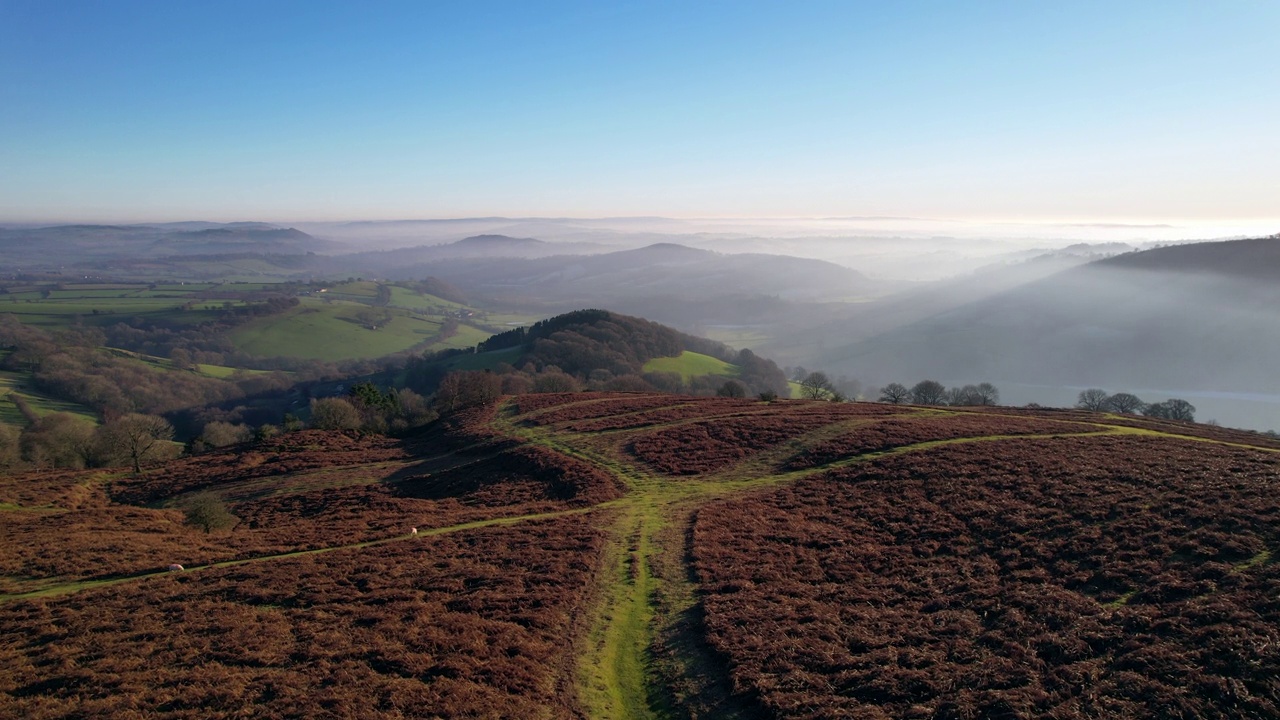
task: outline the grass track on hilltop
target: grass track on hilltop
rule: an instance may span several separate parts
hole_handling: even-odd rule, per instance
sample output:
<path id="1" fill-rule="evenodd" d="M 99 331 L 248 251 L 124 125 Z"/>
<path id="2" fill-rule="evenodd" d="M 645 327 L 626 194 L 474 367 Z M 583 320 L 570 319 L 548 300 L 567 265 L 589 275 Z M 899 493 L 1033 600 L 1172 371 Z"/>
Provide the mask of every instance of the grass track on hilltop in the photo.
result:
<path id="1" fill-rule="evenodd" d="M 509 411 L 498 423 L 502 431 L 594 463 L 620 477 L 632 491 L 615 503 L 621 508 L 602 578 L 602 599 L 593 624 L 587 651 L 580 661 L 580 696 L 591 717 L 644 718 L 679 716 L 692 704 L 719 717 L 747 717 L 755 714 L 729 693 L 726 677 L 696 637 L 698 594 L 685 557 L 683 539 L 699 506 L 712 499 L 773 488 L 893 455 L 924 452 L 940 447 L 1005 441 L 1143 434 L 1244 447 L 1254 446 L 1097 422 L 1078 423 L 1081 430 L 1039 434 L 1000 434 L 932 440 L 839 459 L 813 467 L 779 473 L 779 461 L 855 427 L 874 424 L 888 416 L 945 417 L 969 414 L 962 410 L 904 407 L 900 414 L 835 422 L 754 455 L 692 483 L 668 480 L 648 472 L 621 449 L 630 435 L 714 418 L 678 421 L 664 425 L 584 434 L 564 430 L 573 420 L 533 428 L 519 421 L 566 407 L 560 404 L 515 417 Z M 584 407 L 611 402 L 605 399 L 568 403 Z"/>
<path id="2" fill-rule="evenodd" d="M 1070 439 L 1082 446 L 1107 436 L 1151 436 L 1277 453 L 1280 449 L 1253 446 L 1232 436 L 1200 437 L 1171 430 L 1132 426 L 1133 418 L 1072 417 L 1033 428 L 1022 413 L 948 408 L 828 405 L 824 403 L 764 403 L 632 394 L 563 395 L 563 399 L 531 395 L 520 413 L 521 398 L 506 400 L 472 438 L 480 448 L 486 443 L 517 441 L 551 450 L 609 473 L 626 488 L 624 496 L 585 507 L 458 522 L 418 532 L 425 536 L 601 511 L 593 520 L 608 533 L 594 583 L 593 604 L 573 620 L 577 627 L 570 641 L 578 657 L 569 678 L 585 717 L 653 719 L 683 717 L 755 718 L 761 713 L 750 698 L 734 696 L 725 658 L 712 651 L 706 640 L 701 589 L 692 568 L 692 527 L 707 504 L 714 500 L 749 498 L 823 476 L 856 477 L 861 465 L 887 459 L 897 462 L 944 447 L 988 458 L 991 452 L 966 450 L 982 444 Z M 746 452 L 726 464 L 693 477 L 661 474 L 630 450 L 634 438 L 701 423 L 764 417 L 797 426 L 801 415 L 813 421 L 777 442 L 745 445 Z M 445 465 L 424 467 L 419 457 L 323 467 L 291 475 L 254 477 L 218 488 L 226 496 L 265 497 L 301 492 L 292 482 L 310 491 L 408 476 L 396 471 L 414 466 L 413 477 L 428 477 L 442 468 L 458 469 L 478 460 L 458 449 L 444 453 Z M 906 419 L 957 435 L 866 451 L 828 455 L 815 465 L 786 469 L 787 461 L 857 430 Z M 409 541 L 412 535 L 376 536 L 371 539 L 214 562 L 189 568 L 189 572 Z M 0 596 L 4 601 L 64 594 L 166 574 L 156 571 L 128 576 L 71 581 L 52 578 L 27 592 Z M 603 417 L 639 417 L 699 405 L 706 413 L 687 417 L 672 412 L 650 424 L 592 430 L 570 428 Z M 1242 573 L 1273 562 L 1270 548 L 1234 563 L 1231 572 Z M 987 430 L 973 419 L 1009 417 L 1009 423 L 991 422 L 993 433 L 961 436 Z M 749 435 L 712 436 L 709 442 L 732 444 Z M 35 511 L 14 506 L 0 511 Z M 1072 429 L 1046 433 L 1059 425 Z"/>

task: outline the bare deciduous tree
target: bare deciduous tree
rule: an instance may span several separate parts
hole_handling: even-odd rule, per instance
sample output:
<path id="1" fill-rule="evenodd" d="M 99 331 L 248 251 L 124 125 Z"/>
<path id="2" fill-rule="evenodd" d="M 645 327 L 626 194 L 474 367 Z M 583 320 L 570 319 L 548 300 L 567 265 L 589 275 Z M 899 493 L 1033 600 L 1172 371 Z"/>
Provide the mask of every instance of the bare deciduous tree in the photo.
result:
<path id="1" fill-rule="evenodd" d="M 168 421 L 159 416 L 131 413 L 120 417 L 105 424 L 98 430 L 97 441 L 107 454 L 129 461 L 135 473 L 140 472 L 142 464 L 162 459 L 172 454 L 169 450 L 174 431 Z"/>
<path id="2" fill-rule="evenodd" d="M 20 445 L 23 456 L 38 467 L 57 467 L 84 468 L 93 452 L 95 428 L 92 423 L 68 413 L 56 412 L 40 418 L 21 433 Z"/>
<path id="3" fill-rule="evenodd" d="M 1092 388 L 1081 391 L 1079 394 L 1076 405 L 1077 408 L 1091 411 L 1100 412 L 1106 410 L 1109 396 L 1105 390 L 1097 388 Z"/>
<path id="4" fill-rule="evenodd" d="M 891 383 L 882 388 L 879 401 L 894 404 L 900 404 L 907 401 L 911 395 L 911 391 L 903 385 L 899 383 Z"/>
<path id="5" fill-rule="evenodd" d="M 945 387 L 941 383 L 930 380 L 925 380 L 916 384 L 911 390 L 911 396 L 913 403 L 921 405 L 945 405 L 947 392 Z"/>
<path id="6" fill-rule="evenodd" d="M 1194 415 L 1196 408 L 1189 402 L 1181 399 L 1173 398 L 1163 402 L 1147 405 L 1142 411 L 1144 415 L 1164 419 L 1194 422 Z"/>
<path id="7" fill-rule="evenodd" d="M 1117 413 L 1128 414 L 1133 414 L 1139 412 L 1144 406 L 1143 401 L 1134 395 L 1127 393 L 1118 393 L 1107 399 L 1107 409 Z"/>
<path id="8" fill-rule="evenodd" d="M 332 397 L 312 400 L 310 406 L 311 413 L 310 426 L 317 429 L 335 430 L 360 428 L 363 420 L 359 412 L 352 403 L 342 398 Z"/>
<path id="9" fill-rule="evenodd" d="M 815 371 L 807 374 L 801 382 L 801 394 L 803 398 L 812 400 L 828 398 L 831 394 L 832 385 L 825 373 L 819 371 Z"/>
<path id="10" fill-rule="evenodd" d="M 994 406 L 999 404 L 999 390 L 992 384 L 984 381 L 976 386 L 978 402 L 979 405 L 988 406 Z"/>

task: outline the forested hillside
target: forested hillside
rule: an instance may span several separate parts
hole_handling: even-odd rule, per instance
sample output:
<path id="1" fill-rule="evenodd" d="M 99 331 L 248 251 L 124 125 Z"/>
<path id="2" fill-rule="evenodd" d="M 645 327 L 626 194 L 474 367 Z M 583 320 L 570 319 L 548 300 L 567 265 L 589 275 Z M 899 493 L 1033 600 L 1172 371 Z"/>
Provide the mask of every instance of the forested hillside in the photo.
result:
<path id="1" fill-rule="evenodd" d="M 477 349 L 483 353 L 518 348 L 520 358 L 513 363 L 518 366 L 528 363 L 539 369 L 553 367 L 584 380 L 630 378 L 636 381 L 634 389 L 697 390 L 715 389 L 726 381 L 720 376 L 682 387 L 680 377 L 672 378 L 670 373 L 645 372 L 645 364 L 656 358 L 675 357 L 687 351 L 709 356 L 735 366 L 733 378 L 749 394 L 771 391 L 783 396 L 787 394 L 786 376 L 772 361 L 757 356 L 748 350 L 736 351 L 720 343 L 682 333 L 655 322 L 602 310 L 580 310 L 541 321 L 528 328 L 518 328 L 496 335 L 480 344 Z"/>

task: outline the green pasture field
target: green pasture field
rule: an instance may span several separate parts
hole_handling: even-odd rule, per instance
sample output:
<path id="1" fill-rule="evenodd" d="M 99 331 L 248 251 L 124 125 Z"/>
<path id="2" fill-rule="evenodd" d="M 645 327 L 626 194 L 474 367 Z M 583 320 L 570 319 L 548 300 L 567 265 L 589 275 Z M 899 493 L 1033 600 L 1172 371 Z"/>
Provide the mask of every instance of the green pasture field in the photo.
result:
<path id="1" fill-rule="evenodd" d="M 87 288 L 83 286 L 71 286 L 66 289 L 49 291 L 50 296 L 47 300 L 112 299 L 162 298 L 201 301 L 198 295 L 207 291 L 189 286 L 158 286 L 154 288 L 144 285 L 137 285 L 126 288 Z M 42 290 L 22 292 L 18 299 L 42 299 Z M 242 292 L 250 292 L 254 289 L 240 285 L 236 285 L 229 288 Z"/>
<path id="2" fill-rule="evenodd" d="M 358 312 L 370 310 L 365 304 L 340 302 L 327 303 L 306 299 L 298 306 L 284 313 L 255 319 L 230 331 L 229 336 L 236 346 L 251 354 L 266 357 L 282 356 L 332 361 L 379 357 L 427 343 L 439 334 L 440 321 L 411 316 L 392 310 L 391 322 L 374 330 L 368 330 L 356 318 Z M 488 334 L 462 325 L 457 336 L 444 343 L 442 347 L 473 345 Z"/>
<path id="3" fill-rule="evenodd" d="M 27 423 L 16 404 L 8 399 L 9 394 L 14 393 L 21 396 L 37 415 L 43 416 L 56 412 L 65 412 L 81 417 L 96 424 L 97 420 L 96 414 L 88 408 L 77 404 L 55 399 L 37 391 L 30 386 L 30 377 L 25 373 L 0 371 L 0 422 L 18 427 L 25 427 Z"/>
<path id="4" fill-rule="evenodd" d="M 162 372 L 172 370 L 172 363 L 166 359 L 134 352 L 117 348 L 109 347 L 100 347 L 103 352 L 108 353 L 116 357 L 140 363 L 155 371 Z"/>
<path id="5" fill-rule="evenodd" d="M 196 364 L 197 372 L 208 377 L 219 379 L 226 379 L 230 378 L 237 373 L 242 373 L 251 375 L 260 374 L 271 372 L 266 370 L 244 369 L 218 365 L 206 364 Z"/>
<path id="6" fill-rule="evenodd" d="M 447 349 L 462 349 L 474 347 L 485 339 L 491 337 L 491 333 L 479 329 L 465 324 L 459 324 L 456 334 L 449 338 L 433 343 L 430 349 L 434 350 Z"/>
<path id="7" fill-rule="evenodd" d="M 356 282 L 343 282 L 330 285 L 326 290 L 326 295 L 340 299 L 354 300 L 358 302 L 364 302 L 372 300 L 377 296 L 378 283 L 371 281 L 358 281 Z"/>
<path id="8" fill-rule="evenodd" d="M 116 356 L 140 362 L 154 370 L 164 372 L 178 372 L 172 361 L 168 359 L 111 347 L 104 347 L 103 350 Z M 272 371 L 244 369 L 227 366 L 207 364 L 195 364 L 196 372 L 205 376 L 218 379 L 228 379 L 237 373 L 252 374 L 264 374 Z"/>
<path id="9" fill-rule="evenodd" d="M 213 289 L 220 287 L 217 283 L 189 283 L 176 283 L 156 284 L 156 291 L 171 292 L 178 292 L 195 293 Z"/>
<path id="10" fill-rule="evenodd" d="M 541 320 L 547 319 L 548 315 L 534 315 L 511 313 L 485 313 L 485 324 L 506 329 L 513 329 L 516 327 L 528 327 Z"/>
<path id="11" fill-rule="evenodd" d="M 16 287 L 10 285 L 10 292 L 0 296 L 0 313 L 12 313 L 25 323 L 43 327 L 62 327 L 78 322 L 92 326 L 108 326 L 137 316 L 167 324 L 188 325 L 216 319 L 224 304 L 243 306 L 246 300 L 201 297 L 205 292 L 226 293 L 249 293 L 265 291 L 278 287 L 280 283 L 263 282 L 258 278 L 251 282 L 197 283 L 171 283 L 152 285 L 148 283 L 62 283 L 62 289 L 53 289 L 47 284 L 35 284 Z M 194 303 L 192 309 L 185 311 L 180 308 L 188 302 Z"/>
<path id="12" fill-rule="evenodd" d="M 213 284 L 208 289 L 227 292 L 251 292 L 268 291 L 278 289 L 285 282 L 263 282 L 260 278 L 253 280 L 233 280 L 229 279 L 224 282 Z"/>
<path id="13" fill-rule="evenodd" d="M 390 305 L 397 307 L 423 311 L 436 310 L 448 310 L 455 311 L 465 307 L 461 304 L 443 299 L 433 295 L 425 294 L 420 295 L 409 289 L 392 285 Z"/>
<path id="14" fill-rule="evenodd" d="M 168 324 L 193 324 L 217 318 L 217 311 L 203 309 L 207 304 L 221 308 L 221 301 L 198 304 L 191 311 L 180 310 L 187 298 L 150 298 L 146 297 L 58 299 L 39 299 L 38 295 L 33 300 L 19 302 L 0 300 L 0 313 L 12 313 L 24 323 L 42 327 L 67 327 L 78 321 L 89 326 L 108 326 L 138 316 L 153 320 L 162 319 Z M 232 302 L 237 306 L 244 303 Z"/>
<path id="15" fill-rule="evenodd" d="M 293 279 L 290 274 L 267 262 L 255 259 L 239 261 L 235 263 L 221 263 L 217 273 L 209 272 L 202 266 L 201 274 L 207 277 L 214 276 L 223 281 L 224 289 L 230 290 L 234 289 L 249 290 L 255 288 L 269 289 L 273 286 Z M 276 281 L 263 281 L 264 276 L 281 278 Z"/>
<path id="16" fill-rule="evenodd" d="M 680 356 L 674 357 L 656 358 L 649 361 L 641 368 L 646 372 L 670 372 L 679 373 L 686 382 L 693 377 L 709 375 L 728 377 L 736 377 L 740 372 L 738 367 L 707 355 L 687 351 L 683 351 Z"/>

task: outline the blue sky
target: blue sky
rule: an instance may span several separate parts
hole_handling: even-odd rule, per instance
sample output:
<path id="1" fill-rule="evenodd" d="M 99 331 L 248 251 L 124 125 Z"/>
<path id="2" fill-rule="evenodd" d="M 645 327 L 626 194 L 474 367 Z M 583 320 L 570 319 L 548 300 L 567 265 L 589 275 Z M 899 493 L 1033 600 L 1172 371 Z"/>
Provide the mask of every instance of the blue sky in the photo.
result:
<path id="1" fill-rule="evenodd" d="M 1280 217 L 1280 52 L 1280 2 L 927 2 L 402 3 L 244 2 L 95 2 L 0 0 L 0 221 L 49 221 L 390 219 L 488 215 L 705 217 L 885 215 L 983 220 L 1105 222 L 1252 220 Z"/>

